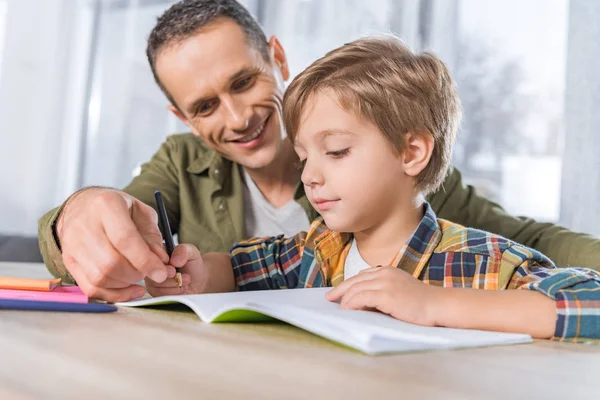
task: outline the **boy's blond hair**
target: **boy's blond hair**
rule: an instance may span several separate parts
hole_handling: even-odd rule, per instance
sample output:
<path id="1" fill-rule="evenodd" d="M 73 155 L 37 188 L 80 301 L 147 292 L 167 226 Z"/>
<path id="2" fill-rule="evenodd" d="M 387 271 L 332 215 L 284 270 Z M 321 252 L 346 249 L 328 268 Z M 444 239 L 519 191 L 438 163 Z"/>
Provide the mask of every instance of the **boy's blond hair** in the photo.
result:
<path id="1" fill-rule="evenodd" d="M 404 135 L 409 132 L 433 136 L 434 148 L 430 162 L 416 179 L 417 189 L 426 194 L 439 188 L 448 170 L 453 146 L 461 116 L 461 106 L 455 86 L 444 63 L 434 55 L 429 53 L 414 54 L 401 40 L 391 36 L 377 38 L 362 38 L 331 51 L 313 63 L 293 80 L 286 91 L 283 102 L 283 120 L 287 134 L 294 140 L 302 116 L 311 97 L 320 90 L 331 90 L 336 96 L 341 107 L 371 121 L 393 145 L 398 152 L 404 151 Z"/>

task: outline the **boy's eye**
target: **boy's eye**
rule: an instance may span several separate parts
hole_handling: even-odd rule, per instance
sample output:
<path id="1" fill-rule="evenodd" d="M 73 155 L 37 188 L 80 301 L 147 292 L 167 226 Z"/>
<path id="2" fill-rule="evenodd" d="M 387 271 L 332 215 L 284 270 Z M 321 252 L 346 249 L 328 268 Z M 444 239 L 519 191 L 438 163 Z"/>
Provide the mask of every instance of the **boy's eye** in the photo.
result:
<path id="1" fill-rule="evenodd" d="M 331 156 L 334 158 L 340 158 L 344 156 L 349 153 L 350 148 L 348 148 L 344 149 L 335 151 L 331 151 L 327 152 L 327 155 Z"/>

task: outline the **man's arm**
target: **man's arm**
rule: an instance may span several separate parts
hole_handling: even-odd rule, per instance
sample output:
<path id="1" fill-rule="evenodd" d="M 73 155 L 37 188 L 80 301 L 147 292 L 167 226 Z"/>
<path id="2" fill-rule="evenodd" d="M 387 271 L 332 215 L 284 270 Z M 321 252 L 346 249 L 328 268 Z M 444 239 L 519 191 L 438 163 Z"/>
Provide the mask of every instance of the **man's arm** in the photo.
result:
<path id="1" fill-rule="evenodd" d="M 556 225 L 548 223 L 538 223 L 532 219 L 512 216 L 507 213 L 498 205 L 477 194 L 472 186 L 464 185 L 459 171 L 452 168 L 441 189 L 430 196 L 429 200 L 438 217 L 458 223 L 467 227 L 471 227 L 495 233 L 542 252 L 550 258 L 559 266 L 578 266 L 600 270 L 600 238 L 585 234 L 577 233 Z"/>
<path id="2" fill-rule="evenodd" d="M 71 209 L 78 209 L 78 219 L 83 220 L 93 216 L 98 213 L 98 203 L 103 204 L 91 192 L 95 190 L 100 195 L 106 197 L 106 192 L 110 189 L 102 188 L 89 188 L 78 192 L 71 196 L 63 205 L 48 212 L 38 221 L 38 237 L 41 251 L 45 264 L 51 273 L 69 283 L 75 283 L 75 279 L 65 263 L 63 255 L 64 245 L 69 247 L 69 243 L 61 243 L 64 239 L 59 232 L 58 226 L 63 222 L 64 215 Z M 173 154 L 178 150 L 176 141 L 170 137 L 154 156 L 151 161 L 143 166 L 141 174 L 134 179 L 124 192 L 114 191 L 124 198 L 133 197 L 134 204 L 137 200 L 154 207 L 153 192 L 160 189 L 165 199 L 168 214 L 173 226 L 177 226 L 179 215 L 177 166 L 173 160 Z M 85 260 L 77 260 L 81 263 L 89 265 L 96 264 L 110 267 L 110 262 L 120 262 L 113 256 L 109 256 L 106 250 L 99 249 L 97 254 L 91 254 L 84 256 Z M 68 222 L 61 230 L 76 236 L 77 227 Z M 125 220 L 139 219 L 140 215 L 132 213 L 138 208 L 130 208 L 129 216 L 125 215 Z M 88 243 L 102 242 L 90 236 L 88 231 L 86 238 Z M 104 277 L 94 275 L 101 286 Z M 75 251 L 82 246 L 70 246 Z M 141 219 L 147 218 L 144 214 Z"/>

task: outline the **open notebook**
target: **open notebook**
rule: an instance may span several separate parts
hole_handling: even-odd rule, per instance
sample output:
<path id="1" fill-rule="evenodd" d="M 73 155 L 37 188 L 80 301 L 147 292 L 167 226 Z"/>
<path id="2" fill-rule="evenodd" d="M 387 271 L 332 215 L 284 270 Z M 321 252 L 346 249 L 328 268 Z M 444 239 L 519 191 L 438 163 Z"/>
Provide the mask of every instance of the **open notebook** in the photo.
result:
<path id="1" fill-rule="evenodd" d="M 306 289 L 271 290 L 213 294 L 166 296 L 121 303 L 116 305 L 132 307 L 179 303 L 187 305 L 205 322 L 255 322 L 276 319 L 290 324 L 318 335 L 368 354 L 375 354 L 502 345 L 532 342 L 530 335 L 419 326 L 406 323 L 380 313 L 367 311 L 345 310 L 340 309 L 339 304 L 330 302 L 324 297 L 329 288 Z"/>

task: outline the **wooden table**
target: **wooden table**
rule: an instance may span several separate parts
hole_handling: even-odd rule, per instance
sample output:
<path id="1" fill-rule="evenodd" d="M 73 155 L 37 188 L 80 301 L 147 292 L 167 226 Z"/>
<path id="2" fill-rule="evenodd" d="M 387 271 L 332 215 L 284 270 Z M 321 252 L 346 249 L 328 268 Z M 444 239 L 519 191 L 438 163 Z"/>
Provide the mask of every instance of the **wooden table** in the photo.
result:
<path id="1" fill-rule="evenodd" d="M 524 345 L 373 357 L 352 351 L 288 325 L 274 323 L 258 324 L 205 324 L 192 312 L 120 308 L 116 313 L 89 314 L 0 310 L 0 399 L 59 398 L 84 400 L 88 398 L 111 399 L 189 398 L 208 399 L 236 398 L 303 399 L 406 398 L 467 399 L 600 398 L 600 346 L 566 344 L 546 341 Z M 45 277 L 50 276 L 42 264 L 0 263 L 0 276 Z"/>

